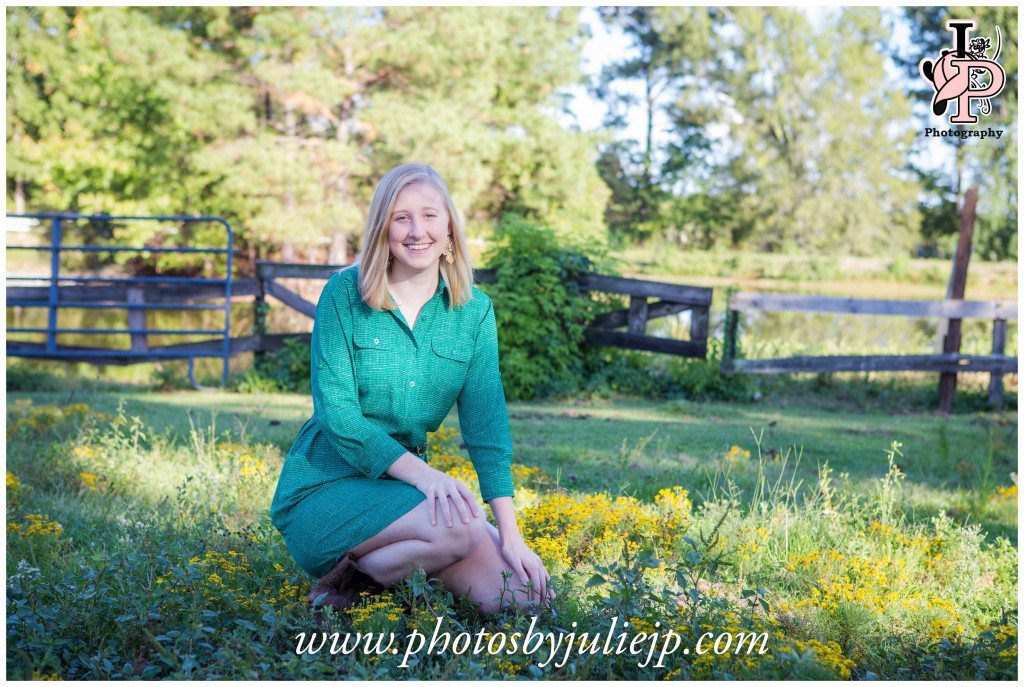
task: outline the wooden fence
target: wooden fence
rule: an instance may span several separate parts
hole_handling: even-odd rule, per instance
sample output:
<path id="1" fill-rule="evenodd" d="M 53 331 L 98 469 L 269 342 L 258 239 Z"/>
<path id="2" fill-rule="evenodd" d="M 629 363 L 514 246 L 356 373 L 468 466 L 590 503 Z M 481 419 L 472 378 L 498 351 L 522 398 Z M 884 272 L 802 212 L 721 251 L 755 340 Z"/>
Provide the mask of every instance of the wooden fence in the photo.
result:
<path id="1" fill-rule="evenodd" d="M 585 330 L 585 338 L 589 343 L 700 358 L 706 357 L 712 289 L 593 274 L 587 274 L 580 289 L 630 296 L 630 308 L 600 314 Z M 224 300 L 224 286 L 181 284 L 172 286 L 152 283 L 122 284 L 59 286 L 57 300 L 68 308 L 77 302 L 101 302 L 126 305 L 131 329 L 143 331 L 146 305 L 162 307 L 197 301 Z M 343 266 L 256 261 L 256 278 L 232 279 L 231 298 L 253 298 L 257 309 L 270 297 L 310 318 L 315 314 L 315 305 L 277 280 L 284 279 L 306 279 L 325 280 Z M 81 353 L 81 360 L 97 364 L 124 365 L 165 360 L 170 356 L 218 355 L 223 348 L 224 338 L 151 347 L 146 334 L 131 334 L 129 351 L 64 345 L 49 358 L 76 361 L 75 352 Z M 310 333 L 258 333 L 230 338 L 230 356 L 245 352 L 268 352 L 283 348 L 286 340 L 297 338 L 309 342 Z M 647 321 L 686 310 L 692 310 L 690 340 L 684 341 L 645 335 Z M 46 306 L 50 286 L 8 286 L 7 299 Z M 37 357 L 46 359 L 45 343 L 7 340 L 7 355 L 18 355 L 18 351 L 30 351 Z M 492 270 L 476 270 L 477 282 L 490 284 L 494 279 Z M 626 332 L 613 331 L 622 326 L 627 328 Z"/>
<path id="2" fill-rule="evenodd" d="M 975 371 L 991 373 L 990 400 L 1000 404 L 1003 394 L 1002 375 L 1018 372 L 1017 358 L 1005 355 L 1007 321 L 1017 319 L 1017 302 L 877 300 L 778 294 L 735 293 L 728 299 L 723 372 L 770 374 L 802 372 L 883 371 L 922 371 L 945 373 Z M 941 318 L 955 320 L 969 318 L 993 320 L 994 324 L 991 355 L 970 355 L 959 353 L 889 356 L 830 356 L 756 360 L 736 358 L 737 313 L 789 311 Z M 630 307 L 599 314 L 584 331 L 587 343 L 699 358 L 706 358 L 712 289 L 595 274 L 586 274 L 580 284 L 581 290 L 629 296 Z M 223 286 L 194 284 L 170 286 L 152 283 L 60 286 L 57 299 L 64 304 L 104 301 L 129 305 L 130 329 L 144 329 L 142 317 L 146 305 L 162 306 L 196 301 L 224 299 Z M 270 297 L 312 319 L 316 305 L 281 283 L 281 279 L 327 279 L 342 266 L 257 261 L 255 278 L 232 280 L 231 298 L 253 298 L 258 309 Z M 123 365 L 164 360 L 170 356 L 217 355 L 224 345 L 224 338 L 151 347 L 145 334 L 131 334 L 131 356 L 115 349 L 101 350 L 79 346 L 63 346 L 57 359 L 70 360 L 76 350 L 83 352 L 82 360 L 97 364 Z M 261 333 L 229 338 L 230 356 L 245 352 L 266 352 L 281 349 L 289 338 L 309 339 L 309 333 Z M 692 313 L 689 340 L 684 341 L 646 335 L 646 325 L 650 320 L 688 310 Z M 49 286 L 8 286 L 7 300 L 47 302 Z M 18 355 L 19 350 L 31 350 L 39 357 L 45 357 L 44 344 L 7 340 L 7 355 Z M 492 270 L 476 270 L 477 282 L 494 283 Z"/>
<path id="3" fill-rule="evenodd" d="M 710 304 L 713 289 L 594 274 L 586 274 L 580 284 L 580 290 L 630 296 L 630 307 L 599 314 L 583 332 L 587 343 L 699 358 L 706 358 Z M 341 266 L 256 261 L 257 303 L 269 296 L 312 319 L 316 305 L 276 281 L 283 278 L 326 279 Z M 651 320 L 688 310 L 692 311 L 689 341 L 684 341 L 646 335 L 646 323 Z M 493 270 L 480 269 L 475 271 L 476 282 L 485 284 L 494 282 Z M 624 327 L 626 332 L 614 331 L 618 327 Z"/>
<path id="4" fill-rule="evenodd" d="M 941 373 L 974 372 L 987 372 L 991 374 L 989 397 L 993 403 L 1001 403 L 1003 394 L 1002 375 L 1018 372 L 1017 358 L 1005 355 L 1007 321 L 1017 319 L 1017 302 L 948 300 L 934 301 L 881 300 L 782 294 L 735 293 L 730 297 L 727 307 L 726 351 L 722 371 L 755 374 L 770 374 L 804 372 L 830 373 L 848 371 L 924 371 Z M 925 318 L 930 317 L 954 320 L 970 318 L 992 320 L 994 324 L 991 355 L 971 355 L 960 353 L 947 353 L 928 355 L 873 356 L 806 356 L 778 359 L 737 359 L 735 347 L 739 312 L 775 312 L 780 311 L 819 312 Z"/>

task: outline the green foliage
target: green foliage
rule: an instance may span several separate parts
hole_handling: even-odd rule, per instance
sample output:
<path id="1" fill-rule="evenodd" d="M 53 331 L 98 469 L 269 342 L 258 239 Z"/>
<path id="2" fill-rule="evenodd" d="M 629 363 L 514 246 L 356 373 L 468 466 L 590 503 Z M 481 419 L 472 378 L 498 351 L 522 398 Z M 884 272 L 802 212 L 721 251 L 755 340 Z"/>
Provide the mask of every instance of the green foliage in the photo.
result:
<path id="1" fill-rule="evenodd" d="M 428 160 L 447 179 L 472 234 L 484 234 L 496 218 L 511 211 L 602 243 L 608 226 L 616 237 L 641 242 L 662 239 L 690 247 L 878 255 L 948 252 L 962 180 L 981 179 L 974 254 L 986 260 L 1015 259 L 1017 252 L 1017 13 L 1006 7 L 913 8 L 903 14 L 913 39 L 898 45 L 891 41 L 894 12 L 856 7 L 815 14 L 783 8 L 606 7 L 598 13 L 630 40 L 630 51 L 609 59 L 595 85 L 609 109 L 605 133 L 584 132 L 560 122 L 569 89 L 582 84 L 581 60 L 586 33 L 577 8 L 513 7 L 29 7 L 7 9 L 7 199 L 14 209 L 147 214 L 205 213 L 226 216 L 238 232 L 239 245 L 261 258 L 279 249 L 287 260 L 329 242 L 336 261 L 355 244 L 375 182 L 386 169 L 411 159 Z M 949 159 L 935 169 L 915 169 L 911 154 L 929 120 L 911 112 L 911 97 L 925 105 L 933 91 L 918 75 L 918 62 L 951 45 L 945 21 L 951 17 L 977 19 L 976 35 L 990 37 L 1001 27 L 1006 85 L 983 122 L 1005 133 L 978 146 L 950 137 L 939 141 Z M 113 240 L 127 244 L 196 245 L 220 240 L 213 226 L 163 232 L 150 223 L 118 227 Z M 165 254 L 153 257 L 147 268 L 193 274 L 208 267 L 200 255 Z M 884 70 L 887 57 L 895 60 L 908 78 L 898 84 Z M 628 125 L 645 124 L 640 140 L 621 138 Z"/>
<path id="2" fill-rule="evenodd" d="M 238 392 L 254 394 L 287 391 L 306 394 L 310 393 L 310 345 L 298 338 L 288 338 L 281 349 L 255 356 L 253 365 L 242 374 L 234 383 L 234 387 Z"/>
<path id="3" fill-rule="evenodd" d="M 495 270 L 496 282 L 483 287 L 493 300 L 499 336 L 499 353 L 505 393 L 509 399 L 527 399 L 574 392 L 581 385 L 583 369 L 583 325 L 593 311 L 591 301 L 579 291 L 578 278 L 590 269 L 591 259 L 577 250 L 563 246 L 555 232 L 532 220 L 513 214 L 503 216 L 496 230 L 496 244 L 485 256 L 487 266 Z"/>
<path id="4" fill-rule="evenodd" d="M 875 254 L 909 249 L 918 226 L 915 212 L 917 187 L 901 174 L 915 132 L 906 127 L 900 134 L 885 135 L 885 145 L 864 146 L 862 136 L 881 137 L 877 122 L 908 122 L 911 107 L 899 89 L 883 80 L 883 56 L 868 46 L 886 39 L 880 13 L 871 7 L 843 10 L 826 20 L 822 30 L 813 30 L 805 13 L 790 9 L 746 10 L 736 13 L 736 32 L 720 46 L 738 61 L 723 62 L 717 77 L 739 105 L 742 115 L 731 122 L 729 140 L 738 143 L 741 152 L 730 161 L 730 174 L 736 184 L 722 196 L 731 195 L 743 216 L 753 221 L 745 241 L 764 250 L 842 251 L 849 254 Z"/>
<path id="5" fill-rule="evenodd" d="M 674 357 L 669 361 L 668 368 L 672 381 L 689 398 L 695 399 L 744 400 L 748 399 L 752 393 L 754 382 L 750 375 L 736 374 L 722 374 L 721 367 L 723 357 L 724 345 L 722 341 L 717 339 L 708 339 L 707 360 Z"/>
<path id="6" fill-rule="evenodd" d="M 119 214 L 182 214 L 194 211 L 206 197 L 210 179 L 195 170 L 195 157 L 209 141 L 220 137 L 252 118 L 244 104 L 244 91 L 208 50 L 190 40 L 185 32 L 161 25 L 144 8 L 86 7 L 20 7 L 7 10 L 8 62 L 8 188 L 29 211 L 51 210 Z M 125 243 L 137 244 L 137 237 L 122 237 Z"/>
<path id="7" fill-rule="evenodd" d="M 651 399 L 723 400 L 749 400 L 756 383 L 750 375 L 735 374 L 725 375 L 721 372 L 723 344 L 719 339 L 709 339 L 708 344 L 708 355 L 706 360 L 603 347 L 586 347 L 585 364 L 585 391 L 592 396 L 607 398 L 615 394 Z"/>
<path id="8" fill-rule="evenodd" d="M 598 167 L 613 193 L 607 217 L 610 227 L 639 239 L 662 238 L 703 248 L 726 246 L 768 251 L 843 252 L 847 254 L 880 254 L 909 249 L 916 240 L 918 182 L 906 179 L 907 158 L 914 135 L 910 104 L 900 88 L 884 79 L 885 56 L 874 47 L 889 38 L 881 12 L 870 7 L 821 14 L 814 25 L 803 10 L 779 8 L 738 9 L 657 7 L 602 10 L 602 15 L 631 38 L 632 54 L 609 69 L 602 84 L 606 102 L 617 112 L 623 102 L 648 124 L 646 141 L 605 145 Z M 660 115 L 673 122 L 657 155 L 651 154 L 651 125 Z M 613 88 L 617 79 L 635 80 L 644 97 L 631 96 Z M 878 145 L 863 146 L 866 136 Z"/>
<path id="9" fill-rule="evenodd" d="M 604 21 L 616 27 L 631 39 L 633 49 L 629 55 L 605 65 L 600 76 L 598 91 L 610 109 L 604 125 L 621 129 L 640 118 L 647 124 L 643 140 L 617 140 L 603 146 L 597 164 L 601 176 L 611 191 L 604 217 L 612 234 L 643 242 L 675 231 L 677 198 L 670 190 L 676 183 L 692 175 L 709 148 L 705 118 L 695 113 L 674 112 L 670 101 L 677 91 L 693 87 L 697 78 L 693 75 L 705 69 L 699 63 L 709 60 L 711 20 L 708 11 L 691 8 L 654 9 L 647 7 L 601 7 L 599 11 Z M 655 120 L 661 114 L 673 111 L 673 137 L 664 147 L 655 139 Z M 622 81 L 635 81 L 645 96 L 639 97 L 616 90 L 615 85 Z"/>
<path id="10" fill-rule="evenodd" d="M 602 208 L 607 193 L 591 162 L 594 135 L 564 131 L 555 118 L 561 88 L 580 81 L 581 29 L 577 9 L 494 7 L 373 8 L 341 7 L 26 7 L 7 10 L 8 198 L 16 208 L 122 214 L 206 214 L 226 217 L 236 230 L 239 245 L 263 257 L 279 248 L 288 260 L 299 246 L 315 251 L 325 237 L 341 248 L 357 242 L 373 188 L 382 173 L 397 163 L 420 159 L 433 165 L 446 180 L 471 227 L 484 227 L 508 209 L 573 227 L 597 241 L 603 238 Z M 112 237 L 121 245 L 210 243 L 207 228 L 164 237 L 150 223 L 133 223 Z M 167 254 L 154 260 L 160 270 L 202 269 L 202 257 Z"/>
<path id="11" fill-rule="evenodd" d="M 55 376 L 49 371 L 43 371 L 33 366 L 17 363 L 6 366 L 6 391 L 56 391 L 65 388 L 67 384 L 64 378 Z"/>
<path id="12" fill-rule="evenodd" d="M 187 369 L 182 361 L 165 361 L 155 365 L 152 375 L 153 382 L 157 391 L 177 391 L 191 388 L 191 384 L 187 376 Z"/>

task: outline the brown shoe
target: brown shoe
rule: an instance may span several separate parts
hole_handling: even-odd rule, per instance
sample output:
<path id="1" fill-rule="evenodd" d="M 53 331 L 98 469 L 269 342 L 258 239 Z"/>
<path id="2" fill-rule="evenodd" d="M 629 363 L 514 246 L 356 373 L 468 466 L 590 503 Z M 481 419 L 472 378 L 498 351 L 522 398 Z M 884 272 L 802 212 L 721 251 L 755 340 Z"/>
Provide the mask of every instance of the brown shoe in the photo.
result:
<path id="1" fill-rule="evenodd" d="M 355 590 L 357 594 L 361 596 L 364 592 L 370 595 L 380 595 L 385 591 L 385 587 L 368 575 L 356 569 L 352 573 L 350 584 L 351 588 Z"/>
<path id="2" fill-rule="evenodd" d="M 324 607 L 330 606 L 340 610 L 349 608 L 359 601 L 358 592 L 351 589 L 350 581 L 356 570 L 354 560 L 349 553 L 340 559 L 337 565 L 317 581 L 307 598 L 315 610 L 320 610 Z M 317 599 L 321 596 L 325 597 L 318 604 Z"/>

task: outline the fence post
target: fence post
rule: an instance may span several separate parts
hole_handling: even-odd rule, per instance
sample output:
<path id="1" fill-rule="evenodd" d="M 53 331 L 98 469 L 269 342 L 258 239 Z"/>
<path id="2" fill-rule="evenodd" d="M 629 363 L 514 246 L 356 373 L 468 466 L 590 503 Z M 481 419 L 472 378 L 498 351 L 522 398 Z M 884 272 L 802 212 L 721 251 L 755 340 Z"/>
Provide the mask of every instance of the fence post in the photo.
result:
<path id="1" fill-rule="evenodd" d="M 644 335 L 646 332 L 646 324 L 648 312 L 648 306 L 646 297 L 638 296 L 631 296 L 630 306 L 627 318 L 627 332 L 633 334 Z"/>
<path id="2" fill-rule="evenodd" d="M 266 301 L 266 295 L 264 278 L 261 265 L 255 265 L 255 272 L 257 287 L 257 291 L 254 298 L 253 305 L 254 318 L 253 321 L 253 333 L 261 337 L 254 355 L 254 360 L 258 361 L 264 358 L 265 354 L 262 337 L 268 333 L 267 322 L 267 315 L 269 307 Z"/>
<path id="3" fill-rule="evenodd" d="M 142 308 L 128 308 L 127 313 L 129 330 L 143 330 L 147 328 L 146 310 Z M 147 333 L 134 333 L 130 333 L 130 347 L 133 352 L 148 351 Z M 127 292 L 127 304 L 132 305 L 142 305 L 145 301 L 145 293 L 141 287 L 128 287 Z"/>
<path id="4" fill-rule="evenodd" d="M 966 192 L 961 212 L 960 231 L 953 273 L 951 299 L 963 300 L 968 268 L 971 255 L 972 240 L 978 192 L 978 188 L 971 188 Z M 948 415 L 952 410 L 957 381 L 957 373 L 941 373 L 939 388 L 939 411 Z M 960 353 L 962 320 L 958 318 L 948 320 L 948 328 L 943 347 L 943 353 Z"/>
<path id="5" fill-rule="evenodd" d="M 729 287 L 726 291 L 726 304 L 723 336 L 722 369 L 724 371 L 731 367 L 737 355 L 737 342 L 739 318 L 739 312 L 731 308 L 731 299 L 736 291 L 735 287 Z"/>
<path id="6" fill-rule="evenodd" d="M 737 356 L 737 351 L 736 338 L 738 334 L 738 328 L 739 312 L 729 309 L 727 303 L 727 309 L 725 315 L 723 338 L 722 358 L 720 368 L 720 375 L 726 376 L 734 372 L 735 361 Z"/>
<path id="7" fill-rule="evenodd" d="M 58 323 L 59 284 L 60 262 L 60 254 L 62 238 L 61 216 L 54 216 L 52 223 L 51 256 L 51 277 L 48 292 L 48 327 L 46 345 L 47 352 L 56 352 L 56 331 Z"/>
<path id="8" fill-rule="evenodd" d="M 707 340 L 709 336 L 709 323 L 710 309 L 707 307 L 695 307 L 691 308 L 691 320 L 690 337 L 692 341 Z"/>
<path id="9" fill-rule="evenodd" d="M 996 319 L 994 322 L 993 332 L 992 355 L 1004 355 L 1007 335 L 1007 320 L 1003 319 Z M 1003 392 L 1002 373 L 995 371 L 991 372 L 988 401 L 995 406 L 1001 406 L 1003 399 Z"/>

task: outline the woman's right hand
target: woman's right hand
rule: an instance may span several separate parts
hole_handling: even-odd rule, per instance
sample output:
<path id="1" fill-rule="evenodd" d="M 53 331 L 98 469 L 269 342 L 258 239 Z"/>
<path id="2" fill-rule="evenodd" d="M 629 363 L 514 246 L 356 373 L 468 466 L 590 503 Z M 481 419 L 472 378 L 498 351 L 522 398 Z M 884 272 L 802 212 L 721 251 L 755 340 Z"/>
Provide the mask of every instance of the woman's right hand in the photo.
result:
<path id="1" fill-rule="evenodd" d="M 430 505 L 431 525 L 437 525 L 437 505 L 439 505 L 447 527 L 453 527 L 452 503 L 457 510 L 463 523 L 468 524 L 471 518 L 481 517 L 482 513 L 473 495 L 464 483 L 436 469 L 427 466 L 428 470 L 412 485 L 425 494 Z M 435 505 L 435 500 L 440 502 Z"/>
<path id="2" fill-rule="evenodd" d="M 431 525 L 437 526 L 437 506 L 441 509 L 446 525 L 451 528 L 454 524 L 452 510 L 453 503 L 464 524 L 468 524 L 471 518 L 481 517 L 483 514 L 474 497 L 464 483 L 430 466 L 410 453 L 405 453 L 387 469 L 388 474 L 413 486 L 422 492 L 430 503 Z"/>

